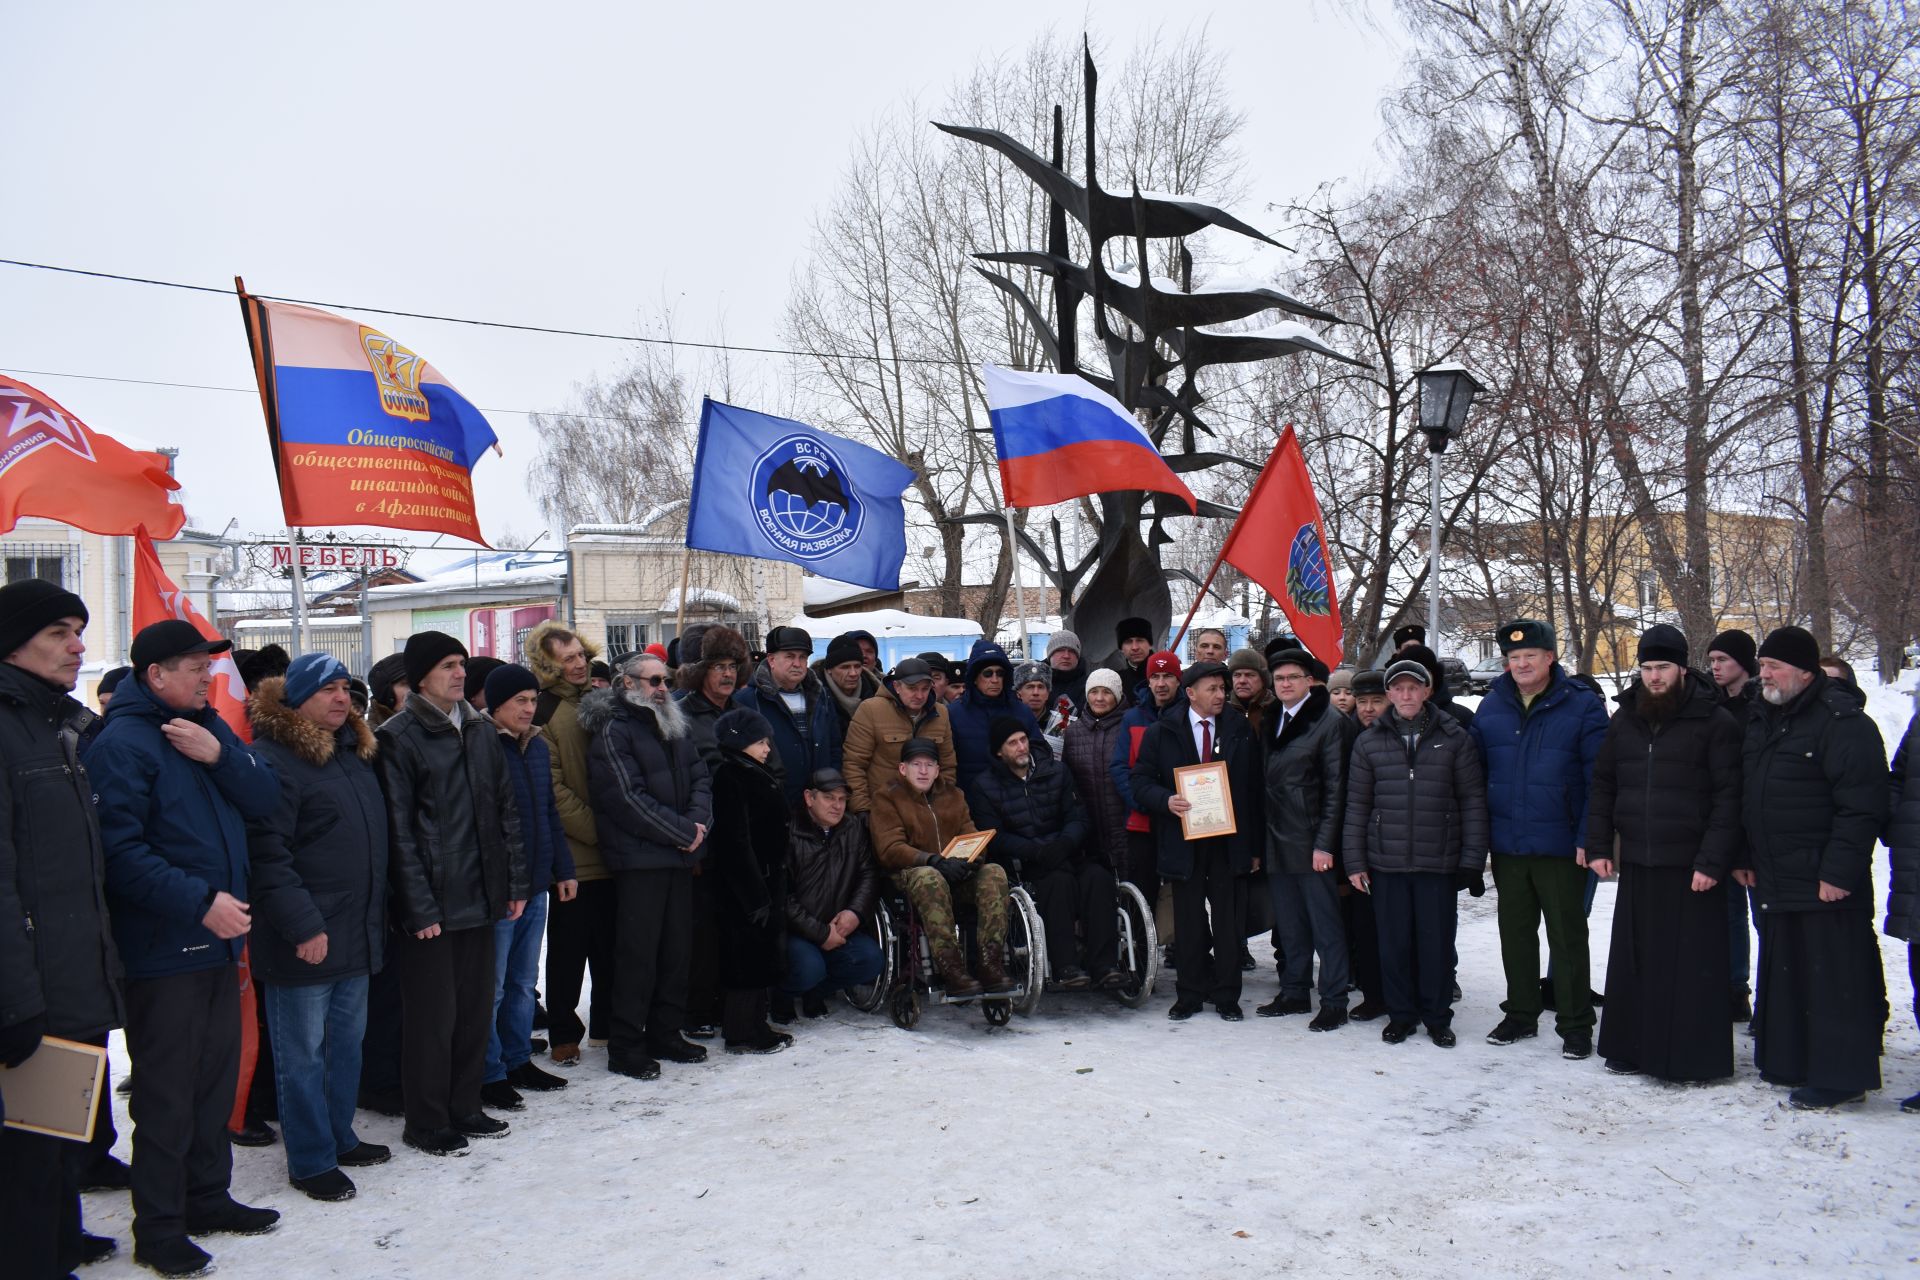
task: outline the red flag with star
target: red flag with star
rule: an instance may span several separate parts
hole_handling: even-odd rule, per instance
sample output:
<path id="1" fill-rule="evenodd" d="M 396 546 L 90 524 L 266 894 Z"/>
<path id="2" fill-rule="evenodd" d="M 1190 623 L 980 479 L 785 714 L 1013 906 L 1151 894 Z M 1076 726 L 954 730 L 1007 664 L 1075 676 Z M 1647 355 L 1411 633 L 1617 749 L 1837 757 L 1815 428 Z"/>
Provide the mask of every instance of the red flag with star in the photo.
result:
<path id="1" fill-rule="evenodd" d="M 172 538 L 185 525 L 186 510 L 169 498 L 181 486 L 170 476 L 164 455 L 135 450 L 92 430 L 48 395 L 0 373 L 0 533 L 12 530 L 22 515 L 50 518 L 102 535 L 130 536 L 143 525 L 161 538 Z"/>

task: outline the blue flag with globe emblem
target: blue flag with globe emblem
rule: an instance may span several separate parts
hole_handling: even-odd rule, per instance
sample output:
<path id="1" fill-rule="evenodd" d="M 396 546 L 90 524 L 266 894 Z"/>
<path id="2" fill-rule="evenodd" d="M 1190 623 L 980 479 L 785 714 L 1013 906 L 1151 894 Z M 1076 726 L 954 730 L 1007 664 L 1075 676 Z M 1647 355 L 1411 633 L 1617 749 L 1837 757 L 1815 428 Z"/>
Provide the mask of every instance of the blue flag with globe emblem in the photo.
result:
<path id="1" fill-rule="evenodd" d="M 913 480 L 912 469 L 871 447 L 823 432 L 800 422 L 709 400 L 703 401 L 685 542 L 689 548 L 793 562 L 825 577 L 882 590 L 897 590 L 906 550 L 904 492 Z"/>

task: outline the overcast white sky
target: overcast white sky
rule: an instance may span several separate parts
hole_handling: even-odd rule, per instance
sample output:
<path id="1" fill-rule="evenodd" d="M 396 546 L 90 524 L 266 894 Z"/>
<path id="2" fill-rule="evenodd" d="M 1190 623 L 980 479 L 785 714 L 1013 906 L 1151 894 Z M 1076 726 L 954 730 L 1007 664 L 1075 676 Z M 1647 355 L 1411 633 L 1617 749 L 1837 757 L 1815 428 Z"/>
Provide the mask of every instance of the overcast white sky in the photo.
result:
<path id="1" fill-rule="evenodd" d="M 1020 48 L 1049 22 L 1071 35 L 1091 20 L 1118 60 L 1143 31 L 1207 22 L 1247 121 L 1243 141 L 1252 196 L 1239 210 L 1262 224 L 1262 205 L 1377 166 L 1378 96 L 1400 71 L 1399 32 L 1383 5 L 1312 0 L 1193 5 L 1123 1 L 1082 8 L 1021 2 L 662 5 L 620 3 L 88 4 L 0 0 L 7 91 L 0 103 L 0 257 L 211 285 L 229 285 L 236 272 L 258 293 L 627 334 L 664 302 L 674 307 L 680 336 L 777 346 L 787 283 L 858 132 L 912 95 L 930 102 L 977 60 Z M 0 368 L 249 388 L 246 395 L 23 374 L 96 429 L 150 445 L 175 444 L 194 524 L 267 533 L 283 519 L 235 300 L 0 266 Z M 367 316 L 431 362 L 485 410 L 564 409 L 573 384 L 621 364 L 627 345 Z M 533 534 L 544 526 L 523 481 L 535 436 L 521 413 L 489 412 L 506 457 L 488 456 L 474 473 L 482 528 Z"/>

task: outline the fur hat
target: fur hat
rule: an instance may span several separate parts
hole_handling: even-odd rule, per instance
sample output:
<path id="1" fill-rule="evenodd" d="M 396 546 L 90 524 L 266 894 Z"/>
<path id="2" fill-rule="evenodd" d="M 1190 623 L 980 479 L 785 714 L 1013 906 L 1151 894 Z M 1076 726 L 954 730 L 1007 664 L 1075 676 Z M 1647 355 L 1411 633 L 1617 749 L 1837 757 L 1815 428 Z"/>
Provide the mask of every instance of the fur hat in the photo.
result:
<path id="1" fill-rule="evenodd" d="M 771 738 L 772 730 L 768 721 L 757 711 L 750 708 L 735 708 L 724 713 L 715 720 L 714 729 L 717 743 L 724 750 L 741 751 L 759 741 Z"/>
<path id="2" fill-rule="evenodd" d="M 1153 636 L 1153 629 L 1150 622 L 1142 617 L 1135 616 L 1122 619 L 1115 627 L 1116 644 L 1122 644 L 1131 639 L 1145 639 L 1151 643 Z"/>
<path id="3" fill-rule="evenodd" d="M 1520 619 L 1501 626 L 1497 636 L 1497 642 L 1503 655 L 1517 648 L 1528 648 L 1541 649 L 1556 655 L 1558 651 L 1556 631 L 1551 625 L 1543 621 L 1531 619 Z"/>
<path id="4" fill-rule="evenodd" d="M 1258 650 L 1246 647 L 1234 651 L 1230 656 L 1227 664 L 1230 673 L 1245 670 L 1258 672 L 1264 679 L 1269 673 L 1269 665 Z"/>

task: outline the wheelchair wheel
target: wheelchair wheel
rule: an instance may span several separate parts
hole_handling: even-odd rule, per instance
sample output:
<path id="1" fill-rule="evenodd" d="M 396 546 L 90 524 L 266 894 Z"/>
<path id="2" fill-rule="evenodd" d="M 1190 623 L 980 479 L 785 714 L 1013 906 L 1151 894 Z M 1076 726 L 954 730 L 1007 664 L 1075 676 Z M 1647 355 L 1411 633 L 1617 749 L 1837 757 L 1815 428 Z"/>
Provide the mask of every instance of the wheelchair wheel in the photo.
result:
<path id="1" fill-rule="evenodd" d="M 918 1023 L 921 1012 L 921 1006 L 918 994 L 912 987 L 903 985 L 893 991 L 889 1003 L 889 1013 L 894 1024 L 902 1030 L 912 1030 Z"/>
<path id="2" fill-rule="evenodd" d="M 1117 999 L 1130 1008 L 1140 1008 L 1152 997 L 1159 966 L 1159 946 L 1153 911 L 1138 888 L 1130 882 L 1121 881 L 1117 884 L 1119 968 L 1127 975 L 1127 984 L 1114 992 Z"/>
<path id="3" fill-rule="evenodd" d="M 1048 974 L 1048 966 L 1043 925 L 1036 907 L 1024 887 L 1014 887 L 1008 896 L 1008 974 L 1021 986 L 1012 999 L 1012 1008 L 1023 1016 L 1030 1016 L 1039 1008 Z"/>
<path id="4" fill-rule="evenodd" d="M 1003 999 L 985 1002 L 983 1009 L 988 1026 L 999 1027 L 1007 1025 L 1010 1020 L 1013 1010 L 1013 1005 Z"/>
<path id="5" fill-rule="evenodd" d="M 897 952 L 899 941 L 894 932 L 892 915 L 883 899 L 876 899 L 875 907 L 864 929 L 878 941 L 883 966 L 872 983 L 847 989 L 844 994 L 849 1004 L 861 1012 L 870 1014 L 879 1012 L 886 1003 L 898 971 Z"/>

